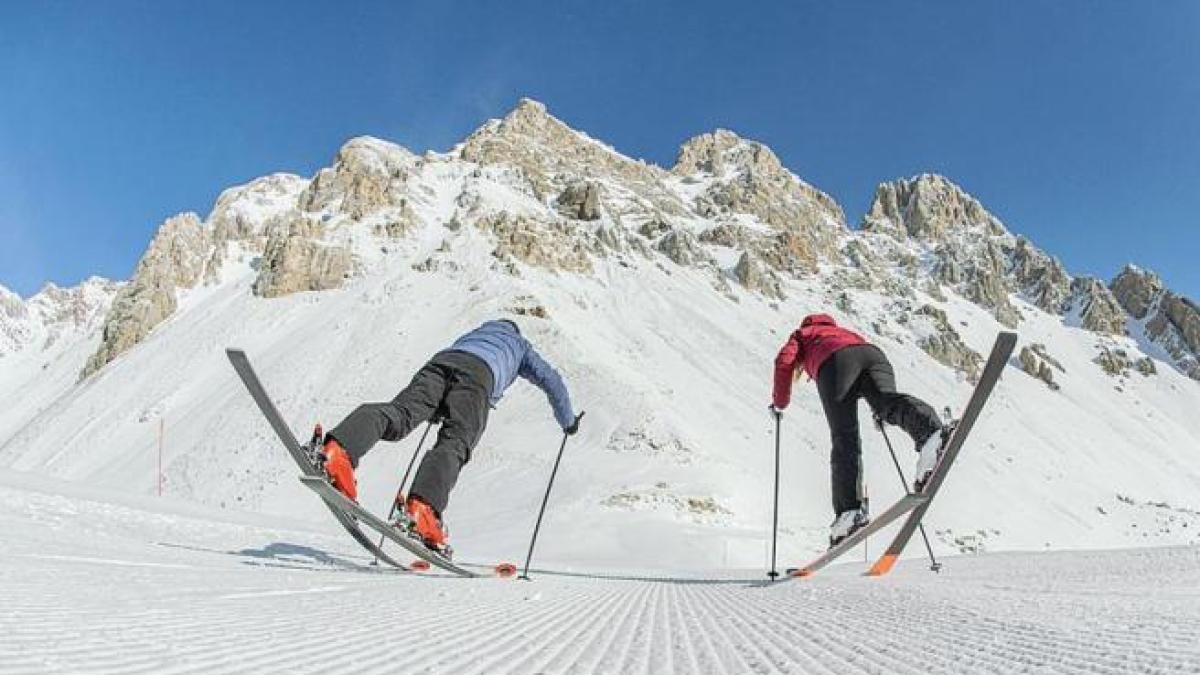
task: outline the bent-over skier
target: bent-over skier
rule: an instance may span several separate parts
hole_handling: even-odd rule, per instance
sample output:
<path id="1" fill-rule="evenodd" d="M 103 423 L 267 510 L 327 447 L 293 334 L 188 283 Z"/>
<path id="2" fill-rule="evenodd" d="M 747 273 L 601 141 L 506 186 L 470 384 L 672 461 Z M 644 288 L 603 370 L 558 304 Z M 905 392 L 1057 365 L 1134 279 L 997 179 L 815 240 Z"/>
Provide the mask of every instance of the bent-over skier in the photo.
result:
<path id="1" fill-rule="evenodd" d="M 919 454 L 914 487 L 918 492 L 937 464 L 950 430 L 941 421 L 932 407 L 916 397 L 896 392 L 894 370 L 883 352 L 856 333 L 837 325 L 833 318 L 825 314 L 813 314 L 804 318 L 775 358 L 773 401 L 769 409 L 777 416 L 789 405 L 793 380 L 803 372 L 815 381 L 831 434 L 832 445 L 831 460 L 832 499 L 835 516 L 830 533 L 830 547 L 835 545 L 869 523 L 869 516 L 863 504 L 861 442 L 858 423 L 858 400 L 864 397 L 876 417 L 887 423 L 901 427 L 914 441 Z"/>
<path id="2" fill-rule="evenodd" d="M 442 419 L 436 442 L 422 460 L 404 505 L 409 533 L 421 539 L 426 546 L 443 554 L 449 550 L 441 516 L 463 466 L 467 463 L 486 426 L 490 407 L 495 406 L 518 375 L 545 391 L 557 422 L 566 434 L 573 435 L 579 427 L 567 389 L 559 373 L 538 354 L 511 320 L 491 320 L 457 339 L 449 348 L 434 355 L 417 373 L 408 386 L 390 402 L 362 404 L 324 437 L 325 469 L 335 487 L 351 499 L 356 499 L 355 466 L 379 440 L 400 441 L 424 421 Z"/>

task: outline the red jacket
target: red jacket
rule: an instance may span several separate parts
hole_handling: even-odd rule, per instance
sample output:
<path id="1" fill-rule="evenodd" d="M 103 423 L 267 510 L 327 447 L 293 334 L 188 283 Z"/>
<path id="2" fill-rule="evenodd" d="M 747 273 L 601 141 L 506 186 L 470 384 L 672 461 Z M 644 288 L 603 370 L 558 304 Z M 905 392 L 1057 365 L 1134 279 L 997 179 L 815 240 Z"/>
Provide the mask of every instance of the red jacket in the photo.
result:
<path id="1" fill-rule="evenodd" d="M 779 409 L 786 408 L 790 401 L 793 373 L 801 364 L 810 378 L 815 380 L 820 368 L 828 357 L 838 350 L 849 346 L 867 344 L 866 340 L 856 333 L 838 326 L 833 318 L 825 314 L 814 314 L 804 318 L 799 329 L 793 332 L 776 357 L 773 398 L 773 405 Z"/>

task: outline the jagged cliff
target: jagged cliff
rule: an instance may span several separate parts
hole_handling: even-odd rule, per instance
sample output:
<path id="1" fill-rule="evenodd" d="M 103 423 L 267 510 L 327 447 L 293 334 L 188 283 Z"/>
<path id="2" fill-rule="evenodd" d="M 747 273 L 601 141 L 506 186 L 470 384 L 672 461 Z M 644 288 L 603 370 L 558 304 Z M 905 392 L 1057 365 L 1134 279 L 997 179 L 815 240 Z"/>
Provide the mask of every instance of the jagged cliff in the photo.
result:
<path id="1" fill-rule="evenodd" d="M 1124 268 L 1112 282 L 1111 289 L 1120 305 L 1129 313 L 1134 327 L 1152 344 L 1162 349 L 1175 365 L 1194 379 L 1200 380 L 1200 311 L 1195 302 L 1166 289 L 1157 275 L 1131 265 Z"/>
<path id="2" fill-rule="evenodd" d="M 858 230 L 848 228 L 843 210 L 832 198 L 789 172 L 769 148 L 723 129 L 684 142 L 670 170 L 628 158 L 552 117 L 541 103 L 525 99 L 503 119 L 489 121 L 448 153 L 417 155 L 397 145 L 365 137 L 350 140 L 338 151 L 333 163 L 310 180 L 280 173 L 225 192 L 204 222 L 191 213 L 164 222 L 105 320 L 102 343 L 83 371 L 85 378 L 142 340 L 176 310 L 181 292 L 217 281 L 230 256 L 251 256 L 258 270 L 251 292 L 266 299 L 337 288 L 382 260 L 425 224 L 436 204 L 453 204 L 452 214 L 441 223 L 447 236 L 440 258 L 453 258 L 451 238 L 466 227 L 492 240 L 496 271 L 520 276 L 522 266 L 593 276 L 598 260 L 642 261 L 702 270 L 716 290 L 735 300 L 732 285 L 777 300 L 787 297 L 789 283 L 822 277 L 835 299 L 848 289 L 883 291 L 897 298 L 893 311 L 924 326 L 926 350 L 940 362 L 970 375 L 978 357 L 962 344 L 936 306 L 952 292 L 984 308 L 1006 327 L 1019 327 L 1029 306 L 1101 335 L 1124 336 L 1130 326 L 1182 370 L 1197 378 L 1196 305 L 1164 289 L 1154 276 L 1127 270 L 1110 285 L 1091 277 L 1070 275 L 1059 260 L 1012 232 L 976 199 L 946 177 L 927 174 L 880 184 Z"/>

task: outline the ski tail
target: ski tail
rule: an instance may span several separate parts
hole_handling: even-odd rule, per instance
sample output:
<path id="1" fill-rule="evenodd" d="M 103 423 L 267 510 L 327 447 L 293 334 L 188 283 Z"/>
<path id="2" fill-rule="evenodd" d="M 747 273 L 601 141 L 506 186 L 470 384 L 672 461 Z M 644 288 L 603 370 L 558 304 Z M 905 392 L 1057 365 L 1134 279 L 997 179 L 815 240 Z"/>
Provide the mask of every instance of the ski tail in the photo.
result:
<path id="1" fill-rule="evenodd" d="M 873 565 L 867 572 L 867 576 L 881 576 L 887 574 L 895 564 L 899 557 L 899 553 L 893 553 L 889 551 L 884 553 Z"/>

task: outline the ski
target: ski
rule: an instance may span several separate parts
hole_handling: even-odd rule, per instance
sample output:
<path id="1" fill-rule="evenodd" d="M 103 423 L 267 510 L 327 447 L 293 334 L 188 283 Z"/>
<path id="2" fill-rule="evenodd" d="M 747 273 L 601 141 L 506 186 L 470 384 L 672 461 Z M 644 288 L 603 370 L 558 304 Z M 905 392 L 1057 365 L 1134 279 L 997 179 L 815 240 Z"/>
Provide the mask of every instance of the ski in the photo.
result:
<path id="1" fill-rule="evenodd" d="M 238 349 L 227 349 L 226 353 L 232 365 L 260 410 L 290 455 L 300 468 L 303 475 L 311 477 L 323 477 L 323 472 L 311 461 L 267 394 L 244 352 Z M 379 560 L 398 569 L 411 571 L 411 568 L 395 560 L 364 534 L 352 517 L 325 501 L 337 521 L 355 541 Z"/>
<path id="2" fill-rule="evenodd" d="M 921 495 L 907 495 L 899 500 L 877 518 L 873 519 L 864 527 L 858 530 L 845 539 L 829 549 L 819 557 L 800 568 L 788 568 L 787 573 L 789 578 L 805 578 L 809 577 L 853 548 L 873 533 L 895 521 L 906 514 L 926 503 L 927 498 Z"/>
<path id="3" fill-rule="evenodd" d="M 429 549 L 422 543 L 412 538 L 389 523 L 348 498 L 334 487 L 324 476 L 301 476 L 300 481 L 315 492 L 331 507 L 342 511 L 404 548 L 410 553 L 446 571 L 465 577 L 474 577 L 479 575 L 455 564 L 448 559 Z"/>
<path id="4" fill-rule="evenodd" d="M 510 578 L 516 575 L 518 570 L 515 564 L 508 562 L 502 562 L 490 567 L 492 575 L 501 578 Z M 422 572 L 427 571 L 432 568 L 430 563 L 426 560 L 418 558 L 411 563 L 410 570 Z"/>
<path id="5" fill-rule="evenodd" d="M 997 337 L 983 371 L 964 412 L 949 440 L 941 458 L 919 494 L 927 500 L 912 511 L 886 550 L 868 571 L 866 575 L 876 577 L 885 575 L 891 570 L 921 522 L 978 417 L 1000 377 L 1014 349 L 1018 335 L 1012 332 L 1001 332 Z"/>

